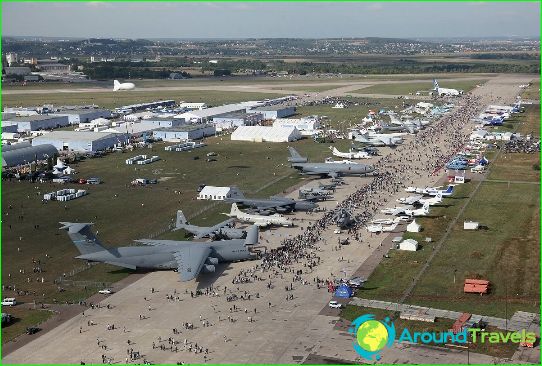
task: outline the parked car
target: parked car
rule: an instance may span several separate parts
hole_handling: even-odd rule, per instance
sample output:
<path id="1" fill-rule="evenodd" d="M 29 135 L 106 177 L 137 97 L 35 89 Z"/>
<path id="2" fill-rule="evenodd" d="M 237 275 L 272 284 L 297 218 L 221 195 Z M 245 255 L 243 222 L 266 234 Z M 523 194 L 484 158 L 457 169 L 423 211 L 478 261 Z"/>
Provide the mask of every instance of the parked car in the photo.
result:
<path id="1" fill-rule="evenodd" d="M 17 303 L 15 298 L 4 298 L 1 303 L 2 306 L 15 306 Z"/>
<path id="2" fill-rule="evenodd" d="M 94 184 L 99 185 L 101 182 L 100 178 L 96 177 L 91 177 L 87 179 L 86 183 L 89 184 Z"/>
<path id="3" fill-rule="evenodd" d="M 27 327 L 26 329 L 26 333 L 30 335 L 34 334 L 40 331 L 42 329 L 38 327 Z"/>
<path id="4" fill-rule="evenodd" d="M 336 301 L 332 300 L 333 301 L 330 301 L 328 305 L 329 305 L 330 308 L 339 309 L 343 306 L 342 305 Z"/>
<path id="5" fill-rule="evenodd" d="M 114 291 L 110 289 L 104 289 L 97 291 L 101 294 L 110 294 L 114 293 Z"/>

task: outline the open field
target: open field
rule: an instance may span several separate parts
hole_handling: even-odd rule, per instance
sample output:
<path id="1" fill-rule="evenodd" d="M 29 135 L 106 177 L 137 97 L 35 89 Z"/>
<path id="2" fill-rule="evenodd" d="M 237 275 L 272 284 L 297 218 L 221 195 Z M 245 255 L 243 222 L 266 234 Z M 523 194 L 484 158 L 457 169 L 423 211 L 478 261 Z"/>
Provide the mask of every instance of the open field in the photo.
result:
<path id="1" fill-rule="evenodd" d="M 369 94 L 373 93 L 377 94 L 407 95 L 411 93 L 415 93 L 419 91 L 423 93 L 429 92 L 433 87 L 433 80 L 431 79 L 426 82 L 401 83 L 399 84 L 384 84 L 371 86 L 354 91 L 356 93 Z M 466 80 L 462 81 L 456 80 L 453 81 L 439 80 L 439 86 L 445 88 L 452 88 L 462 90 L 466 93 L 478 85 L 485 83 L 488 79 L 482 79 L 478 80 Z"/>
<path id="2" fill-rule="evenodd" d="M 533 80 L 530 86 L 524 90 L 521 96 L 524 99 L 536 100 L 540 101 L 540 80 L 535 80 L 537 79 Z"/>
<path id="3" fill-rule="evenodd" d="M 431 253 L 435 243 L 442 237 L 447 226 L 453 217 L 456 216 L 473 189 L 472 182 L 456 186 L 453 197 L 445 198 L 441 206 L 432 206 L 430 217 L 422 217 L 415 219 L 424 229 L 419 233 L 404 233 L 403 237 L 417 240 L 421 245 L 421 249 L 415 252 L 395 250 L 389 252 L 390 258 L 383 260 L 370 277 L 364 287 L 358 291 L 356 296 L 369 299 L 376 299 L 395 302 L 399 301 L 405 289 L 411 284 L 412 280 L 419 271 Z M 424 243 L 425 237 L 430 237 L 434 243 Z"/>
<path id="4" fill-rule="evenodd" d="M 357 123 L 360 123 L 363 118 L 367 116 L 369 110 L 377 111 L 381 109 L 400 108 L 402 107 L 402 101 L 391 99 L 347 98 L 344 99 L 349 99 L 359 104 L 357 105 L 353 105 L 346 108 L 332 108 L 334 105 L 301 106 L 296 108 L 296 115 L 300 117 L 313 115 L 326 116 L 330 119 L 323 121 L 336 128 L 346 128 L 352 126 Z"/>
<path id="5" fill-rule="evenodd" d="M 2 343 L 4 343 L 14 339 L 19 335 L 25 332 L 27 327 L 36 326 L 45 321 L 53 315 L 52 312 L 45 310 L 32 310 L 23 308 L 24 305 L 19 305 L 15 307 L 7 309 L 3 309 L 4 312 L 8 312 L 14 319 L 8 326 L 2 326 Z"/>
<path id="6" fill-rule="evenodd" d="M 445 242 L 443 248 L 415 288 L 407 302 L 433 307 L 500 317 L 509 317 L 517 310 L 538 312 L 540 304 L 539 279 L 539 234 L 538 230 L 539 214 L 538 185 L 513 184 L 509 187 L 502 183 L 484 182 Z M 490 295 L 482 296 L 463 294 L 463 282 L 464 278 L 477 278 L 488 279 L 491 283 Z M 464 220 L 476 220 L 487 226 L 489 230 L 464 231 L 462 226 Z M 456 271 L 457 282 L 453 283 L 454 271 Z"/>
<path id="7" fill-rule="evenodd" d="M 71 105 L 94 104 L 104 108 L 113 108 L 118 106 L 158 100 L 173 99 L 176 101 L 205 102 L 210 105 L 217 105 L 252 100 L 258 100 L 277 97 L 281 94 L 276 94 L 252 92 L 226 92 L 213 90 L 211 86 L 208 91 L 194 90 L 150 91 L 140 91 L 136 90 L 128 92 L 119 92 L 107 91 L 96 93 L 66 93 L 2 95 L 2 104 L 4 107 L 27 106 L 48 104 L 59 105 Z"/>
<path id="8" fill-rule="evenodd" d="M 449 319 L 436 318 L 435 323 L 431 323 L 400 319 L 398 312 L 388 311 L 380 309 L 362 307 L 349 305 L 341 311 L 341 317 L 347 320 L 351 321 L 364 314 L 374 314 L 377 320 L 381 320 L 387 317 L 393 319 L 395 328 L 398 336 L 400 335 L 403 329 L 407 328 L 411 333 L 416 332 L 445 332 L 451 330 L 454 321 Z M 501 343 L 493 344 L 487 342 L 483 343 L 470 343 L 469 346 L 470 351 L 489 355 L 494 357 L 505 358 L 510 358 L 517 349 L 517 345 L 511 342 L 507 343 Z M 496 328 L 488 327 L 486 331 L 500 331 Z"/>
<path id="9" fill-rule="evenodd" d="M 520 124 L 518 127 L 517 132 L 524 134 L 529 134 L 531 133 L 535 136 L 540 136 L 540 130 L 541 126 L 540 121 L 540 105 L 525 105 L 525 113 L 513 119 L 518 119 Z"/>

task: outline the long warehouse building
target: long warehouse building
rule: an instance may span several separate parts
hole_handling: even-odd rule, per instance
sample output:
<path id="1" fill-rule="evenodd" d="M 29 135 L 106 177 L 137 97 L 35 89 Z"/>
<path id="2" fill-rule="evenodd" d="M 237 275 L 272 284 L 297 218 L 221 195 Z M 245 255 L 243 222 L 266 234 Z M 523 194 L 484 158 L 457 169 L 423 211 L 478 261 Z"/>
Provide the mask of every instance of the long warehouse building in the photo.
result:
<path id="1" fill-rule="evenodd" d="M 129 139 L 129 135 L 124 133 L 90 132 L 62 131 L 56 131 L 37 137 L 32 140 L 32 145 L 35 146 L 46 144 L 50 144 L 54 146 L 59 150 L 82 152 L 94 152 L 104 150 L 128 143 Z"/>

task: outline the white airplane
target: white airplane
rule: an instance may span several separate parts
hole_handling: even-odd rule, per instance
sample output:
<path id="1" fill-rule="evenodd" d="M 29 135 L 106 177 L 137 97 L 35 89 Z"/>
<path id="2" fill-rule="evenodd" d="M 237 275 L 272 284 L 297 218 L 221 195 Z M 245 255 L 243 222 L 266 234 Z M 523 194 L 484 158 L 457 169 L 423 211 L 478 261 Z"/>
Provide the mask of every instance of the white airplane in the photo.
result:
<path id="1" fill-rule="evenodd" d="M 430 191 L 431 192 L 436 191 L 443 186 L 429 187 L 421 188 L 409 186 L 410 187 L 406 187 L 405 190 L 408 193 L 415 193 L 424 195 L 428 195 Z"/>
<path id="2" fill-rule="evenodd" d="M 423 195 L 414 195 L 416 196 L 412 196 L 404 197 L 397 199 L 397 203 L 398 202 L 403 204 L 412 205 L 419 201 L 423 198 Z"/>
<path id="3" fill-rule="evenodd" d="M 458 96 L 463 94 L 463 90 L 452 89 L 448 88 L 440 88 L 436 79 L 435 78 L 433 82 L 434 86 L 433 90 L 436 91 L 439 96 Z"/>
<path id="4" fill-rule="evenodd" d="M 442 203 L 443 197 L 441 192 L 440 192 L 434 197 L 425 199 L 421 199 L 417 202 L 424 204 L 428 203 L 431 206 L 436 205 Z"/>
<path id="5" fill-rule="evenodd" d="M 121 83 L 117 80 L 114 80 L 114 86 L 113 91 L 126 90 L 132 90 L 135 88 L 135 84 L 131 83 Z"/>
<path id="6" fill-rule="evenodd" d="M 396 207 L 398 206 L 391 208 L 387 208 L 380 210 L 380 212 L 389 215 L 397 215 L 407 212 L 405 211 L 409 209 L 406 207 Z"/>
<path id="7" fill-rule="evenodd" d="M 404 211 L 405 214 L 409 216 L 414 217 L 425 216 L 429 214 L 429 203 L 425 203 L 422 208 L 412 210 L 408 209 Z"/>
<path id="8" fill-rule="evenodd" d="M 248 222 L 252 223 L 257 226 L 263 227 L 271 225 L 284 226 L 293 226 L 293 222 L 287 219 L 283 216 L 279 214 L 275 214 L 267 216 L 254 214 L 249 214 L 239 210 L 238 206 L 233 202 L 230 213 L 225 215 L 236 218 L 239 220 L 244 222 Z"/>
<path id="9" fill-rule="evenodd" d="M 343 158 L 350 159 L 369 159 L 370 157 L 368 153 L 364 151 L 360 151 L 354 152 L 353 153 L 351 149 L 348 153 L 341 152 L 334 147 L 330 147 L 331 152 L 332 150 L 332 155 Z"/>
<path id="10" fill-rule="evenodd" d="M 369 225 L 366 227 L 368 231 L 369 232 L 374 233 L 387 232 L 391 232 L 397 228 L 398 224 L 399 223 L 395 222 L 390 225 L 386 226 L 382 224 L 377 224 Z"/>
<path id="11" fill-rule="evenodd" d="M 425 194 L 431 196 L 436 196 L 440 193 L 442 197 L 447 197 L 452 195 L 453 193 L 453 185 L 449 185 L 447 189 L 445 190 L 430 190 L 423 194 Z"/>

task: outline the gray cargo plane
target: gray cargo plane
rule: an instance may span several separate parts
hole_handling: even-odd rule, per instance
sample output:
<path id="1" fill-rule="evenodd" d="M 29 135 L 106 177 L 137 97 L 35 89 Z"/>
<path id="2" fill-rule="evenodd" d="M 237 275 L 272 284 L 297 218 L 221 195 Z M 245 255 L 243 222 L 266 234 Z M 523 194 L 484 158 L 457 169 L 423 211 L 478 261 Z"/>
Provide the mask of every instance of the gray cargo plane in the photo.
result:
<path id="1" fill-rule="evenodd" d="M 297 211 L 306 211 L 314 209 L 319 205 L 305 200 L 298 201 L 291 198 L 279 196 L 272 196 L 268 199 L 260 198 L 246 198 L 242 196 L 228 197 L 224 199 L 227 202 L 240 204 L 244 206 L 254 208 L 258 211 L 288 212 Z"/>
<path id="2" fill-rule="evenodd" d="M 257 255 L 257 245 L 259 237 L 258 229 L 255 225 L 249 229 L 246 239 L 239 239 L 219 241 L 201 242 L 144 239 L 136 241 L 147 246 L 135 246 L 112 248 L 105 248 L 90 229 L 91 223 L 79 223 L 61 222 L 62 228 L 67 231 L 70 238 L 81 254 L 75 258 L 96 262 L 100 262 L 135 270 L 139 268 L 150 269 L 173 269 L 178 271 L 181 281 L 189 281 L 197 277 L 200 272 L 206 273 L 215 272 L 215 265 L 221 262 L 227 262 L 250 259 L 255 259 Z"/>
<path id="3" fill-rule="evenodd" d="M 177 213 L 176 224 L 173 231 L 183 229 L 192 234 L 193 234 L 195 239 L 199 239 L 205 237 L 209 237 L 213 239 L 241 239 L 246 237 L 246 232 L 245 230 L 228 227 L 235 219 L 229 219 L 211 227 L 202 227 L 189 224 L 186 219 L 182 211 L 178 209 Z"/>
<path id="4" fill-rule="evenodd" d="M 302 156 L 292 147 L 288 147 L 290 154 L 290 158 L 287 159 L 291 164 L 291 166 L 298 170 L 303 174 L 312 175 L 318 175 L 321 177 L 329 177 L 334 178 L 347 175 L 355 175 L 359 176 L 368 174 L 374 172 L 374 167 L 370 165 L 360 164 L 323 163 L 309 163 L 307 158 Z"/>

